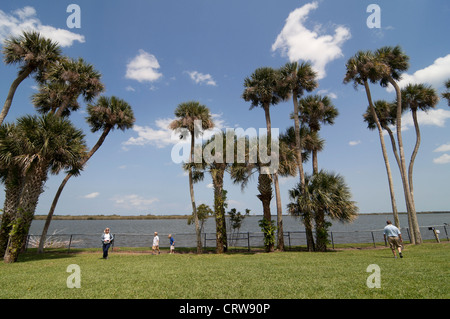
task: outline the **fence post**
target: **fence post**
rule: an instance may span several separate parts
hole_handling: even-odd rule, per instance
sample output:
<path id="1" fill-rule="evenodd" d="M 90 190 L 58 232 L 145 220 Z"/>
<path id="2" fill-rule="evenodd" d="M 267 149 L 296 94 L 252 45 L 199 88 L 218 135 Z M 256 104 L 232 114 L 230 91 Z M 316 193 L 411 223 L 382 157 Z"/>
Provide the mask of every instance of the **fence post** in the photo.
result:
<path id="1" fill-rule="evenodd" d="M 68 247 L 68 254 L 70 251 L 72 239 L 72 235 L 73 236 L 71 233 Z"/>
<path id="2" fill-rule="evenodd" d="M 448 242 L 449 240 L 448 234 L 447 230 L 446 225 L 444 225 L 444 229 L 446 234 L 447 240 Z"/>
<path id="3" fill-rule="evenodd" d="M 331 236 L 332 243 L 332 247 L 334 250 L 334 243 L 333 232 L 332 231 L 330 232 Z"/>
<path id="4" fill-rule="evenodd" d="M 409 228 L 406 228 L 409 239 L 409 240 L 411 244 L 411 237 L 409 232 Z"/>
<path id="5" fill-rule="evenodd" d="M 376 248 L 375 239 L 374 238 L 373 231 L 371 231 L 372 238 L 373 242 L 374 248 Z"/>
<path id="6" fill-rule="evenodd" d="M 251 250 L 250 243 L 250 237 L 249 232 L 247 232 L 247 236 L 248 246 L 248 252 L 252 251 Z"/>
<path id="7" fill-rule="evenodd" d="M 290 232 L 288 232 L 288 236 L 289 250 L 291 250 L 291 241 Z"/>

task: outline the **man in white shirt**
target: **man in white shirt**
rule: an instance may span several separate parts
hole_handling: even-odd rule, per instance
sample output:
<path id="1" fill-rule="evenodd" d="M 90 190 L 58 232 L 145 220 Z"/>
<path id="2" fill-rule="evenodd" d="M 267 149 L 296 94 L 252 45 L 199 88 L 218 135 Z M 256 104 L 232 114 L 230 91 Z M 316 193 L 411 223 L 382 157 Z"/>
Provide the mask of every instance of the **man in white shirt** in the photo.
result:
<path id="1" fill-rule="evenodd" d="M 157 250 L 158 254 L 160 254 L 159 243 L 159 237 L 157 232 L 155 232 L 154 235 L 153 243 L 152 248 L 152 254 L 155 254 Z"/>
<path id="2" fill-rule="evenodd" d="M 401 259 L 402 257 L 403 259 L 402 250 L 402 242 L 403 242 L 400 230 L 395 226 L 394 226 L 390 220 L 387 220 L 387 224 L 384 229 L 384 236 L 385 242 L 387 238 L 387 240 L 394 255 L 394 258 L 397 258 L 396 251 L 397 248 L 399 253 Z"/>

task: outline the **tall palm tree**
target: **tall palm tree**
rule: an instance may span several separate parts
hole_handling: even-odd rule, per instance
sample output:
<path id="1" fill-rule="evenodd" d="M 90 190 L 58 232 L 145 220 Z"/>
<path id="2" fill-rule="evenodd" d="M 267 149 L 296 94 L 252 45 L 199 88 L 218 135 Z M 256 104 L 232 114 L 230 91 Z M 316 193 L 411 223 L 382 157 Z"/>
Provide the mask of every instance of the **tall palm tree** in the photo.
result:
<path id="1" fill-rule="evenodd" d="M 300 106 L 299 115 L 301 122 L 307 124 L 313 134 L 318 132 L 321 128 L 321 124 L 333 125 L 335 120 L 339 113 L 337 109 L 333 104 L 331 100 L 328 96 L 310 95 L 300 100 L 299 103 Z M 318 173 L 317 151 L 315 148 L 312 152 L 313 158 L 313 172 Z"/>
<path id="2" fill-rule="evenodd" d="M 93 101 L 104 89 L 104 85 L 101 81 L 101 74 L 95 69 L 93 65 L 88 63 L 81 58 L 73 59 L 65 57 L 51 67 L 43 76 L 44 80 L 39 85 L 39 92 L 33 95 L 32 100 L 38 112 L 44 114 L 49 112 L 54 113 L 58 116 L 68 116 L 71 112 L 79 109 L 78 97 L 81 95 L 84 101 L 88 103 Z"/>
<path id="3" fill-rule="evenodd" d="M 269 67 L 263 67 L 255 70 L 251 76 L 245 78 L 244 83 L 245 88 L 242 97 L 246 102 L 251 102 L 250 110 L 257 106 L 262 107 L 265 113 L 268 145 L 268 153 L 273 154 L 270 146 L 272 142 L 271 128 L 270 107 L 279 103 L 283 99 L 285 94 L 280 91 L 281 75 L 279 71 Z M 275 191 L 277 211 L 278 249 L 280 250 L 284 250 L 284 239 L 282 213 L 281 195 L 280 192 L 277 171 L 271 173 L 271 177 L 261 177 L 262 180 L 272 179 L 275 187 Z M 264 216 L 264 218 L 267 222 L 271 222 L 270 209 Z M 268 193 L 269 189 L 263 190 Z"/>
<path id="4" fill-rule="evenodd" d="M 402 135 L 401 130 L 401 115 L 403 110 L 402 105 L 402 97 L 401 90 L 397 82 L 400 80 L 402 72 L 406 71 L 409 67 L 409 58 L 402 50 L 400 46 L 392 47 L 385 46 L 375 51 L 376 60 L 382 64 L 378 74 L 380 85 L 384 87 L 390 84 L 394 87 L 396 94 L 397 109 L 396 122 L 396 129 L 397 139 L 401 169 L 400 171 L 407 205 L 411 234 L 411 240 L 413 244 L 422 244 L 422 239 L 416 213 L 411 193 L 408 179 Z"/>
<path id="5" fill-rule="evenodd" d="M 423 84 L 409 84 L 401 90 L 402 104 L 403 110 L 410 109 L 412 114 L 416 135 L 416 143 L 412 153 L 408 170 L 408 179 L 413 205 L 414 205 L 413 176 L 413 170 L 414 164 L 421 142 L 421 137 L 419 125 L 417 117 L 417 111 L 421 110 L 426 112 L 435 107 L 439 100 L 436 90 L 430 86 Z"/>
<path id="6" fill-rule="evenodd" d="M 250 159 L 252 156 L 253 151 L 255 154 L 259 152 L 258 146 L 259 144 L 257 138 L 251 141 L 247 138 L 242 137 L 240 141 L 245 142 L 245 163 L 234 162 L 230 169 L 230 177 L 234 184 L 240 184 L 243 191 L 251 179 L 258 173 L 257 189 L 259 193 L 257 196 L 261 201 L 263 208 L 263 219 L 266 224 L 271 223 L 270 204 L 273 197 L 272 180 L 272 175 L 266 173 L 264 169 L 267 164 L 257 160 L 256 162 Z M 284 177 L 291 176 L 295 176 L 297 172 L 297 160 L 295 148 L 292 148 L 290 143 L 287 138 L 283 138 L 283 135 L 280 135 L 279 144 L 279 164 L 278 171 L 279 175 Z M 274 247 L 270 242 L 266 248 L 267 251 L 273 251 Z"/>
<path id="7" fill-rule="evenodd" d="M 394 223 L 396 227 L 400 228 L 400 224 L 395 196 L 394 187 L 390 165 L 384 139 L 383 132 L 381 129 L 387 130 L 390 136 L 393 147 L 394 153 L 396 155 L 397 163 L 399 164 L 398 154 L 397 153 L 392 131 L 390 130 L 389 126 L 392 122 L 392 110 L 397 107 L 391 103 L 382 100 L 374 101 L 374 105 L 375 113 L 379 121 L 380 127 L 377 126 L 373 116 L 371 107 L 369 106 L 363 116 L 364 120 L 368 124 L 368 128 L 371 130 L 378 128 L 379 137 L 388 178 L 389 189 L 390 191 L 391 203 L 394 219 Z M 393 109 L 392 105 L 395 107 Z"/>
<path id="8" fill-rule="evenodd" d="M 216 225 L 216 252 L 220 254 L 226 252 L 228 247 L 226 227 L 225 211 L 226 201 L 225 191 L 223 187 L 225 172 L 230 170 L 233 165 L 233 162 L 227 162 L 227 144 L 231 142 L 226 137 L 226 132 L 218 132 L 213 137 L 203 144 L 202 148 L 196 148 L 193 152 L 203 153 L 198 155 L 202 157 L 202 163 L 185 163 L 184 168 L 186 171 L 193 170 L 193 179 L 194 183 L 203 180 L 205 171 L 210 173 L 212 179 L 214 192 L 214 213 Z M 213 156 L 213 158 L 205 158 L 204 153 Z M 235 148 L 235 143 L 231 147 Z"/>
<path id="9" fill-rule="evenodd" d="M 333 125 L 335 120 L 339 113 L 337 109 L 333 104 L 328 96 L 312 95 L 302 98 L 299 102 L 299 115 L 300 121 L 308 126 L 312 134 L 317 134 L 321 128 L 321 124 L 326 124 Z M 316 236 L 316 247 L 319 248 L 323 245 L 323 241 L 319 235 L 323 232 L 324 222 L 324 211 L 318 210 L 315 214 Z M 316 174 L 319 172 L 318 165 L 317 148 L 312 148 L 313 173 Z"/>
<path id="10" fill-rule="evenodd" d="M 38 201 L 40 194 L 43 192 L 48 173 L 57 174 L 63 169 L 75 172 L 81 169 L 79 160 L 85 156 L 86 148 L 83 133 L 74 127 L 70 121 L 56 117 L 51 114 L 39 117 L 35 116 L 24 116 L 17 120 L 18 137 L 15 141 L 14 149 L 10 152 L 17 155 L 12 159 L 22 167 L 25 178 L 16 212 L 12 219 L 8 245 L 4 257 L 6 263 L 15 262 L 25 243 Z"/>
<path id="11" fill-rule="evenodd" d="M 176 119 L 170 123 L 169 128 L 172 130 L 189 132 L 191 138 L 191 142 L 189 162 L 194 164 L 194 151 L 196 134 L 200 134 L 205 130 L 212 129 L 214 125 L 209 109 L 205 106 L 196 101 L 187 101 L 189 102 L 184 102 L 178 105 L 174 112 Z M 194 217 L 197 241 L 197 253 L 201 254 L 202 250 L 201 236 L 194 193 L 193 182 L 193 170 L 189 168 L 189 185 L 192 209 Z"/>
<path id="12" fill-rule="evenodd" d="M 103 132 L 96 143 L 88 153 L 79 162 L 80 167 L 84 167 L 87 162 L 101 146 L 105 140 L 107 136 L 112 130 L 117 129 L 124 131 L 133 127 L 135 119 L 131 106 L 125 101 L 114 96 L 111 97 L 101 96 L 95 104 L 89 104 L 87 108 L 88 115 L 87 121 L 90 126 L 93 133 L 100 131 Z M 60 196 L 64 188 L 68 181 L 74 174 L 70 171 L 65 177 L 61 183 L 54 198 L 45 223 L 41 236 L 38 252 L 43 253 L 44 245 L 49 227 Z"/>
<path id="13" fill-rule="evenodd" d="M 319 211 L 323 211 L 329 218 L 338 220 L 342 222 L 351 222 L 356 218 L 358 210 L 355 202 L 351 201 L 351 193 L 342 176 L 326 172 L 322 170 L 320 172 L 305 177 L 305 191 L 301 193 L 301 184 L 289 191 L 291 201 L 288 205 L 288 209 L 293 216 L 302 216 L 304 212 L 308 212 L 315 216 Z M 316 223 L 320 224 L 317 228 L 317 251 L 326 251 L 326 246 L 328 235 L 324 214 L 322 220 L 316 218 Z"/>
<path id="14" fill-rule="evenodd" d="M 13 82 L 10 87 L 7 97 L 0 115 L 0 124 L 2 124 L 10 109 L 16 91 L 21 82 L 33 73 L 42 73 L 53 63 L 54 63 L 60 59 L 61 49 L 57 43 L 41 36 L 38 32 L 33 31 L 31 32 L 24 32 L 21 36 L 15 37 L 11 37 L 5 40 L 2 51 L 4 57 L 3 59 L 6 64 L 17 64 L 20 66 L 17 78 Z"/>
<path id="15" fill-rule="evenodd" d="M 299 158 L 298 167 L 301 186 L 304 185 L 304 172 L 302 164 L 303 163 L 302 156 L 302 146 L 300 130 L 299 111 L 299 105 L 298 101 L 303 95 L 305 91 L 310 92 L 318 87 L 318 83 L 316 79 L 317 75 L 310 63 L 304 63 L 298 64 L 298 62 L 291 63 L 286 63 L 280 70 L 282 78 L 281 84 L 287 97 L 291 93 L 294 106 L 293 117 L 294 121 L 295 141 L 295 145 L 297 153 L 297 157 Z"/>
<path id="16" fill-rule="evenodd" d="M 355 89 L 360 85 L 364 86 L 371 114 L 380 135 L 380 142 L 383 143 L 382 128 L 373 103 L 369 82 L 374 83 L 380 82 L 387 86 L 388 71 L 391 69 L 387 64 L 386 59 L 381 57 L 380 54 L 375 54 L 370 51 L 360 51 L 350 58 L 346 64 L 346 74 L 344 78 L 344 83 L 348 83 L 352 82 Z M 413 223 L 411 215 L 411 198 L 409 190 L 409 186 L 406 180 L 406 172 L 399 155 L 399 166 L 403 187 L 406 205 L 408 212 L 408 222 L 411 230 L 413 228 Z M 400 104 L 400 113 L 397 105 L 395 118 L 396 120 L 397 130 L 397 137 L 401 137 L 401 133 L 398 132 L 401 130 L 401 122 L 396 118 L 401 117 L 402 110 Z M 407 67 L 407 58 L 403 57 L 403 62 L 406 58 L 406 65 L 399 63 L 398 69 Z M 396 68 L 393 68 L 393 76 L 397 79 L 399 75 Z M 415 243 L 414 231 L 411 231 L 411 241 Z M 385 158 L 385 166 L 389 165 Z M 402 145 L 399 149 L 403 150 L 403 143 Z M 398 87 L 398 86 L 393 79 L 394 84 Z"/>

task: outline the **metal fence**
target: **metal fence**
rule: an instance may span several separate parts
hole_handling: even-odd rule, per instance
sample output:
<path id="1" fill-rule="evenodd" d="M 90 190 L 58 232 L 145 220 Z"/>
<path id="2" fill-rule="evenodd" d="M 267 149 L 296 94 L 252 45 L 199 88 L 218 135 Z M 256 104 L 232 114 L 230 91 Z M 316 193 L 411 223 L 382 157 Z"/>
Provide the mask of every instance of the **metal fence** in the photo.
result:
<path id="1" fill-rule="evenodd" d="M 353 247 L 360 247 L 369 245 L 374 247 L 386 245 L 383 234 L 383 229 L 377 230 L 355 231 L 329 231 L 329 246 L 334 249 L 342 245 L 350 245 Z M 71 249 L 84 248 L 92 248 L 101 247 L 101 240 L 99 234 L 53 234 L 48 236 L 44 247 L 49 248 L 66 248 L 69 252 Z M 237 249 L 250 251 L 256 248 L 262 248 L 264 245 L 264 234 L 261 232 L 241 232 L 227 235 L 229 249 Z M 153 238 L 153 234 L 143 234 L 115 233 L 114 236 L 114 243 L 113 248 L 124 247 L 149 249 L 152 245 Z M 422 240 L 433 240 L 439 242 L 443 240 L 449 241 L 448 229 L 449 225 L 420 226 Z M 305 231 L 284 231 L 284 237 L 285 249 L 292 250 L 307 245 Z M 175 246 L 186 248 L 196 247 L 196 233 L 174 233 Z M 216 233 L 201 233 L 202 243 L 204 248 L 212 248 L 216 246 Z M 40 235 L 28 235 L 27 248 L 39 246 Z M 160 234 L 160 248 L 166 248 L 170 246 L 167 234 Z M 410 241 L 409 232 L 409 228 L 402 228 L 403 240 L 406 242 Z"/>

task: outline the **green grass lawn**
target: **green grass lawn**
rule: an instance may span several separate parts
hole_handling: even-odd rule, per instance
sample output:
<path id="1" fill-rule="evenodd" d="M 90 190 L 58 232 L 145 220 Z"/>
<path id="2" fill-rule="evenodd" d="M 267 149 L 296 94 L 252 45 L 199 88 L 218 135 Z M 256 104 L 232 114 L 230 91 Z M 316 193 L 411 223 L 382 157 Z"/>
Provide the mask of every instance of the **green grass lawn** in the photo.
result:
<path id="1" fill-rule="evenodd" d="M 148 253 L 137 253 L 113 252 L 108 260 L 101 259 L 101 250 L 80 253 L 48 252 L 40 256 L 32 252 L 21 254 L 19 261 L 13 264 L 0 263 L 0 298 L 128 298 L 172 298 L 195 299 L 215 298 L 226 299 L 243 299 L 366 298 L 407 298 L 446 299 L 450 298 L 450 244 L 444 242 L 440 244 L 427 244 L 406 247 L 403 259 L 394 259 L 389 248 L 335 251 L 324 253 L 290 252 L 258 253 L 202 254 L 152 255 Z M 72 264 L 79 265 L 81 272 L 81 288 L 67 288 L 67 278 L 72 274 L 67 272 L 67 267 Z M 372 273 L 367 271 L 367 267 L 373 263 L 380 267 L 381 288 L 367 288 L 367 279 Z"/>

